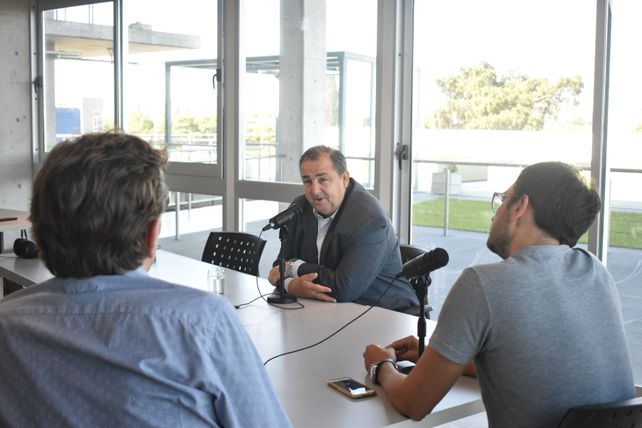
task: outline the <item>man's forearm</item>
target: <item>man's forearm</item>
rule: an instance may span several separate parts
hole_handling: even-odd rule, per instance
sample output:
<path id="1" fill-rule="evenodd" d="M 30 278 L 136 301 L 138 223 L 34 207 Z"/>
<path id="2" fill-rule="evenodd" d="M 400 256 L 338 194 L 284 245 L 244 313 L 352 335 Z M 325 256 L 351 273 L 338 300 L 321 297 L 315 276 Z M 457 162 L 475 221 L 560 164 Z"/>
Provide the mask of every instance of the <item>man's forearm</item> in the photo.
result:
<path id="1" fill-rule="evenodd" d="M 406 397 L 407 393 L 404 389 L 404 382 L 407 376 L 399 372 L 390 364 L 386 364 L 380 367 L 379 378 L 379 383 L 385 391 L 386 395 L 395 408 L 404 415 L 414 420 L 420 420 L 425 416 L 424 412 L 416 408 L 413 404 L 420 397 Z"/>

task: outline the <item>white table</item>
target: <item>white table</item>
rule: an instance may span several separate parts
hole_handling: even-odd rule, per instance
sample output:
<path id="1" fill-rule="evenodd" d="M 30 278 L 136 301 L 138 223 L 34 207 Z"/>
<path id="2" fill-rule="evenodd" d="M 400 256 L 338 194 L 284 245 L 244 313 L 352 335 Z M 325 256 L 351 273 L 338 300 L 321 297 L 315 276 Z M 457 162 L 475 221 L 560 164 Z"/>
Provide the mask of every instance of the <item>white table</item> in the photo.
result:
<path id="1" fill-rule="evenodd" d="M 383 426 L 387 425 L 404 426 L 417 424 L 398 413 L 380 390 L 378 396 L 354 401 L 327 387 L 326 381 L 331 378 L 348 376 L 369 384 L 363 364 L 362 353 L 368 343 L 384 344 L 417 331 L 417 317 L 379 308 L 374 308 L 365 315 L 327 341 L 311 349 L 278 358 L 268 363 L 266 368 L 281 402 L 295 427 Z M 310 345 L 326 337 L 362 312 L 366 307 L 351 303 L 334 304 L 304 299 L 298 300 L 306 307 L 299 310 L 285 310 L 273 307 L 261 299 L 236 311 L 253 341 L 263 361 L 277 354 Z M 428 417 L 418 424 L 424 426 L 433 426 L 483 411 L 478 384 L 475 379 L 462 377 Z M 211 265 L 164 251 L 159 250 L 156 263 L 149 272 L 152 276 L 180 284 L 206 290 L 206 274 Z M 0 258 L 0 274 L 25 287 L 47 279 L 51 276 L 39 259 Z M 258 296 L 256 277 L 226 269 L 226 297 L 235 305 L 246 302 Z M 258 279 L 258 287 L 268 294 L 273 288 L 263 279 Z M 436 322 L 428 320 L 428 337 Z"/>
<path id="2" fill-rule="evenodd" d="M 0 253 L 4 252 L 4 232 L 9 231 L 13 231 L 27 229 L 31 229 L 31 224 L 29 220 L 28 221 L 29 214 L 28 212 L 5 209 L 0 208 L 0 219 L 5 218 L 11 218 L 15 216 L 16 220 L 4 221 L 0 221 Z"/>

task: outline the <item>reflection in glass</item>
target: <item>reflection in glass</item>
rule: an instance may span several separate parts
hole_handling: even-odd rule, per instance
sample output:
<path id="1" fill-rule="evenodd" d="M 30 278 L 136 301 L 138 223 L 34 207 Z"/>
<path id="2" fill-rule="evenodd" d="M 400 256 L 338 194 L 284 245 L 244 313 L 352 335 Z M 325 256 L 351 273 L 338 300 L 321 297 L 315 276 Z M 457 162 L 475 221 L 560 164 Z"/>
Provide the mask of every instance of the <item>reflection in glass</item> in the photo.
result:
<path id="1" fill-rule="evenodd" d="M 49 151 L 55 144 L 65 139 L 89 132 L 108 130 L 114 127 L 113 66 L 113 17 L 112 2 L 65 8 L 44 11 L 43 16 L 44 48 L 44 121 L 45 151 Z"/>
<path id="2" fill-rule="evenodd" d="M 377 5 L 375 0 L 364 0 L 345 2 L 330 0 L 316 4 L 317 9 L 305 10 L 306 16 L 280 16 L 280 7 L 290 3 L 273 0 L 249 0 L 244 3 L 246 72 L 243 78 L 244 143 L 242 157 L 242 179 L 299 183 L 298 159 L 304 150 L 316 144 L 323 144 L 340 149 L 346 156 L 351 175 L 367 187 L 374 186 L 374 141 L 375 72 Z M 306 31 L 302 32 L 294 23 L 306 21 Z M 359 31 L 354 31 L 354 16 L 359 16 Z M 300 45 L 306 45 L 305 55 L 297 50 Z"/>
<path id="3" fill-rule="evenodd" d="M 639 17 L 642 12 L 642 4 L 634 0 L 615 0 L 611 2 L 613 14 L 610 76 L 607 147 L 611 173 L 608 185 L 610 192 L 610 214 L 607 267 L 615 279 L 620 295 L 628 342 L 633 359 L 634 379 L 637 384 L 642 384 L 642 361 L 639 357 L 642 351 L 642 312 L 640 304 L 642 300 L 642 191 L 642 163 L 642 110 L 638 107 L 642 94 L 642 84 L 639 77 L 642 73 L 642 65 L 637 58 L 637 42 L 642 36 L 642 30 L 639 25 Z"/>
<path id="4" fill-rule="evenodd" d="M 489 201 L 494 191 L 504 191 L 513 183 L 523 166 L 540 161 L 559 160 L 577 165 L 590 172 L 592 149 L 592 123 L 595 28 L 595 3 L 576 0 L 561 3 L 550 0 L 534 2 L 513 2 L 502 0 L 479 2 L 460 0 L 446 2 L 420 0 L 415 2 L 414 29 L 413 113 L 412 244 L 428 247 L 442 246 L 455 254 L 444 273 L 450 279 L 442 283 L 433 280 L 431 302 L 436 316 L 449 287 L 462 269 L 471 264 L 500 260 L 484 246 L 492 217 Z M 574 23 L 573 32 L 567 31 L 570 20 Z"/>
<path id="5" fill-rule="evenodd" d="M 215 84 L 217 45 L 217 0 L 186 0 L 179 5 L 175 2 L 167 0 L 133 0 L 126 3 L 129 33 L 126 74 L 126 122 L 127 130 L 151 141 L 155 146 L 167 148 L 172 162 L 218 163 L 217 126 L 217 88 Z"/>

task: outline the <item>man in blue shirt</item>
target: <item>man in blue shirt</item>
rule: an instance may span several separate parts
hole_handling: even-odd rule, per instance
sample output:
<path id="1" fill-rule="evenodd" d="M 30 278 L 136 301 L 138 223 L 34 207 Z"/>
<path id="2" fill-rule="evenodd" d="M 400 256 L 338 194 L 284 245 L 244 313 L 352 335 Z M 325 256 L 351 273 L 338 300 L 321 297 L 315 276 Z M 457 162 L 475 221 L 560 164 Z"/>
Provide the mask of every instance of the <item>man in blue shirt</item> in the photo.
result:
<path id="1" fill-rule="evenodd" d="M 216 295 L 150 278 L 146 273 L 155 258 L 161 215 L 168 199 L 165 178 L 167 155 L 134 136 L 116 132 L 85 135 L 62 143 L 52 149 L 34 183 L 30 218 L 43 261 L 56 278 L 5 297 L 0 304 L 0 426 L 148 426 L 152 427 L 243 426 L 290 426 L 257 353 L 229 303 Z"/>

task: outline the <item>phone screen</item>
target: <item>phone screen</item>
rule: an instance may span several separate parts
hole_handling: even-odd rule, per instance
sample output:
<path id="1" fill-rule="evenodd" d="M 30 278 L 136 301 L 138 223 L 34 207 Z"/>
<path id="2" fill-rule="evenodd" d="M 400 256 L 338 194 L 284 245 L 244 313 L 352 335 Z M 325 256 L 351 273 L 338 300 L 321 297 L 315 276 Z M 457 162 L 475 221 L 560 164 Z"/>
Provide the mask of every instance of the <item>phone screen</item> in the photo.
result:
<path id="1" fill-rule="evenodd" d="M 341 378 L 339 379 L 335 379 L 328 381 L 328 385 L 336 389 L 340 392 L 352 398 L 359 398 L 377 394 L 375 390 L 366 386 L 363 384 L 351 378 Z"/>

